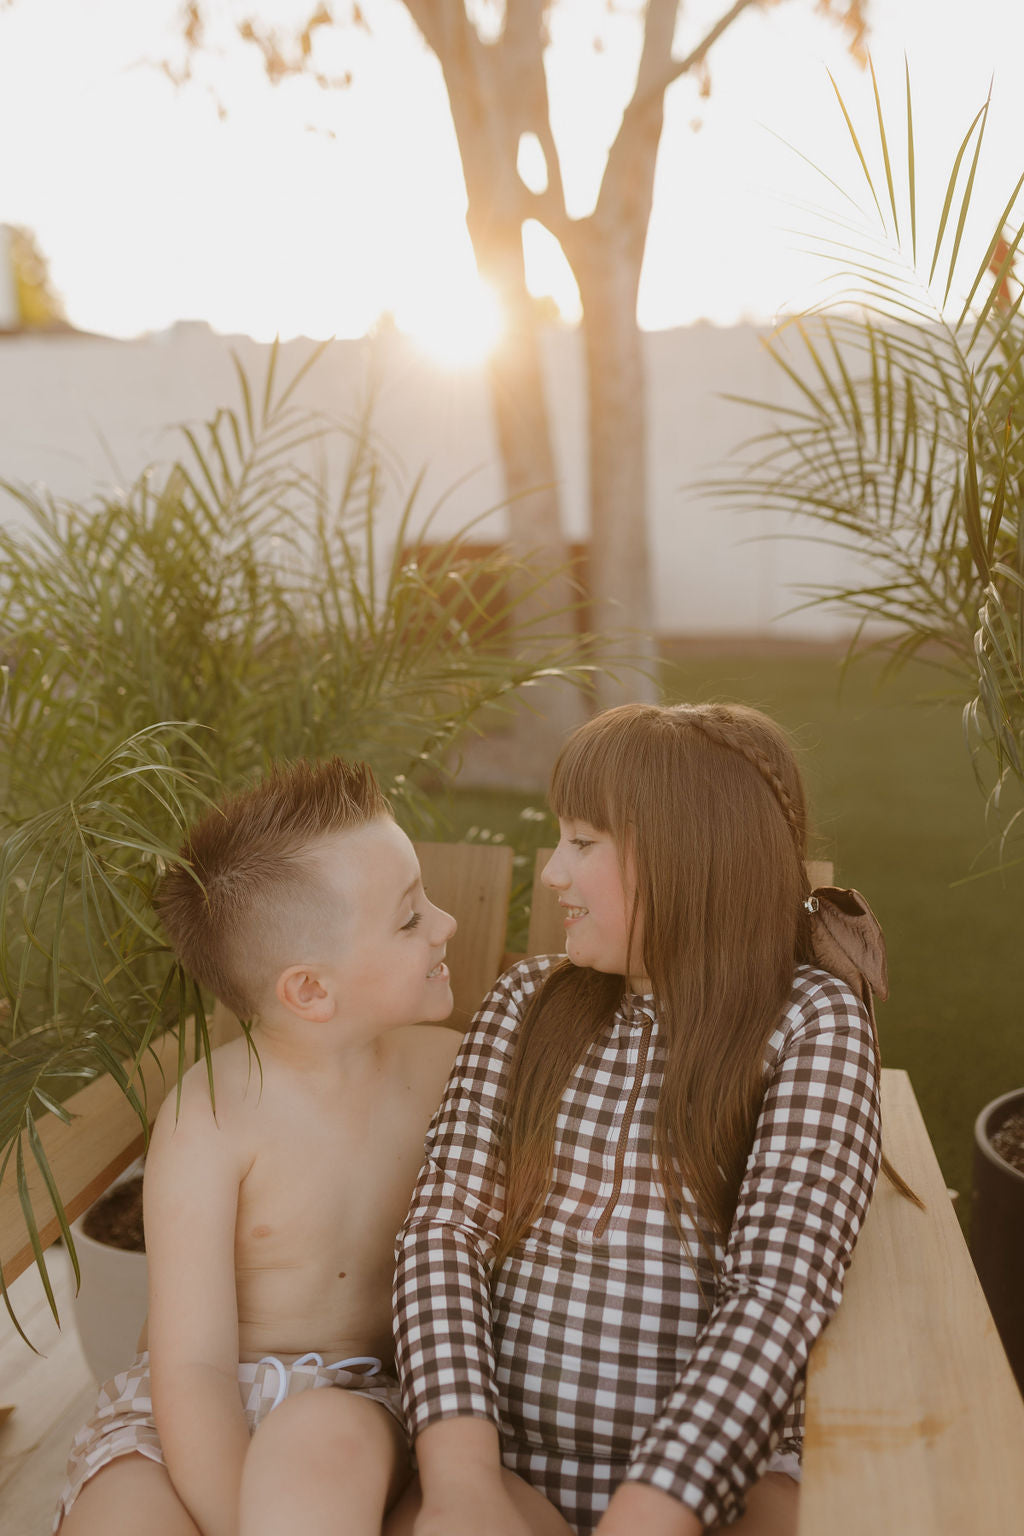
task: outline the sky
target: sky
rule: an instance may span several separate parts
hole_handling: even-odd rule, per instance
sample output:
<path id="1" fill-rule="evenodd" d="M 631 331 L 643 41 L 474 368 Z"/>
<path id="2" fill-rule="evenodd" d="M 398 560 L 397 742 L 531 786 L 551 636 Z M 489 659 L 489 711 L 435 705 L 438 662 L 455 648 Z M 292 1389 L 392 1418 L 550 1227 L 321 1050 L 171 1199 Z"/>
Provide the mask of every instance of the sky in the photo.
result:
<path id="1" fill-rule="evenodd" d="M 351 74 L 351 85 L 326 93 L 304 80 L 270 88 L 254 49 L 229 48 L 204 60 L 194 81 L 178 88 L 152 62 L 174 55 L 174 0 L 0 0 L 0 221 L 33 229 L 72 323 L 87 330 L 127 337 L 198 319 L 225 333 L 360 336 L 390 315 L 431 353 L 452 363 L 471 362 L 499 319 L 477 281 L 464 224 L 464 191 L 440 71 L 397 0 L 362 0 L 373 31 L 349 29 L 332 37 L 322 62 L 333 75 Z M 870 132 L 873 116 L 870 80 L 846 55 L 841 32 L 815 14 L 815 0 L 787 0 L 741 18 L 712 52 L 710 98 L 686 78 L 670 89 L 638 315 L 643 328 L 772 319 L 808 299 L 821 270 L 803 249 L 813 209 L 837 196 L 808 159 L 857 192 L 859 172 L 828 75 L 831 70 L 859 126 Z M 872 0 L 870 45 L 888 114 L 902 122 L 906 54 L 914 88 L 921 204 L 941 187 L 961 136 L 992 85 L 988 148 L 975 201 L 989 209 L 1000 206 L 1024 164 L 1024 4 L 1013 0 Z M 572 214 L 586 213 L 595 198 L 604 155 L 632 82 L 636 0 L 560 0 L 553 14 L 549 81 Z M 529 275 L 536 292 L 551 292 L 568 324 L 579 312 L 573 283 L 551 239 L 533 225 L 526 230 Z M 678 38 L 685 49 L 725 7 L 725 0 L 688 0 Z M 244 17 L 258 0 L 215 0 L 222 16 Z M 301 0 L 269 0 L 281 14 L 312 9 Z M 598 20 L 605 36 L 603 50 L 591 45 Z"/>

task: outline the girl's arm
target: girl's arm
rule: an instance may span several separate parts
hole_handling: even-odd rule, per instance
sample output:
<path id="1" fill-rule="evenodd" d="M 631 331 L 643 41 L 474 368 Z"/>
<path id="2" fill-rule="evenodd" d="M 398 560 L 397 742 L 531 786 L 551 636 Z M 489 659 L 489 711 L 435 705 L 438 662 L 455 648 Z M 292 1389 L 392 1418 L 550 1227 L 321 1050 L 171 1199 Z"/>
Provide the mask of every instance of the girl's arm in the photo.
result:
<path id="1" fill-rule="evenodd" d="M 242 1466 L 250 1442 L 238 1388 L 238 1339 L 234 1257 L 234 1240 L 240 1171 L 231 1137 L 214 1122 L 205 1075 L 200 1082 L 193 1076 L 184 1082 L 180 1117 L 176 1121 L 174 1093 L 158 1114 L 147 1159 L 144 1189 L 149 1288 L 149 1350 L 154 1413 L 168 1469 L 178 1495 L 205 1536 L 236 1536 Z"/>
<path id="2" fill-rule="evenodd" d="M 597 1529 L 600 1536 L 618 1536 L 620 1513 L 635 1482 L 669 1493 L 708 1527 L 733 1518 L 742 1510 L 744 1495 L 764 1471 L 806 1367 L 809 1350 L 840 1302 L 843 1277 L 871 1198 L 880 1159 L 878 1072 L 870 1024 L 854 994 L 842 983 L 821 974 L 797 977 L 797 1000 L 787 1015 L 781 1054 L 769 1078 L 711 1315 L 700 1333 L 689 1366 L 633 1456 L 617 1512 L 615 1499 Z"/>
<path id="3" fill-rule="evenodd" d="M 499 1433 L 493 1424 L 475 1418 L 453 1418 L 431 1423 L 416 1439 L 416 1455 L 424 1504 L 415 1524 L 415 1536 L 532 1536 L 531 1528 L 516 1509 L 502 1483 Z"/>
<path id="4" fill-rule="evenodd" d="M 396 1354 L 407 1421 L 415 1440 L 425 1505 L 416 1532 L 440 1531 L 478 1536 L 521 1533 L 523 1524 L 501 1492 L 498 1401 L 491 1329 L 490 1272 L 504 1194 L 495 1149 L 516 1025 L 529 995 L 542 978 L 543 968 L 534 963 L 529 972 L 511 972 L 489 995 L 459 1053 L 445 1094 L 427 1137 L 426 1158 L 406 1221 L 399 1235 L 395 1293 Z M 473 1523 L 473 1509 L 486 1514 L 486 1524 Z"/>

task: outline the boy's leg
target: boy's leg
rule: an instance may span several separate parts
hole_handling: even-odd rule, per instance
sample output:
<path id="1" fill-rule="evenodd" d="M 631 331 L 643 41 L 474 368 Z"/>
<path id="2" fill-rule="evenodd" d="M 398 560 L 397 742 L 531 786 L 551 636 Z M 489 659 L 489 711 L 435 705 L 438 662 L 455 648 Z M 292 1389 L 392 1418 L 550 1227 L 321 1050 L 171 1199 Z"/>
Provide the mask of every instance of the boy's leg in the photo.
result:
<path id="1" fill-rule="evenodd" d="M 782 1472 L 767 1472 L 747 1495 L 745 1515 L 728 1528 L 729 1536 L 796 1536 L 799 1504 L 799 1484 Z"/>
<path id="2" fill-rule="evenodd" d="M 353 1535 L 379 1536 L 385 1511 L 398 1498 L 411 1472 L 406 1433 L 384 1406 L 346 1390 L 320 1386 L 287 1399 L 260 1423 L 250 1445 L 243 1473 L 240 1513 L 240 1536 L 279 1536 L 286 1531 L 302 1532 L 304 1536 L 336 1536 L 340 1528 Z"/>
<path id="3" fill-rule="evenodd" d="M 198 1529 L 174 1490 L 165 1466 L 139 1454 L 126 1454 L 118 1457 L 103 1467 L 86 1482 L 60 1527 L 60 1536 L 138 1536 L 142 1531 L 148 1536 L 200 1536 Z"/>
<path id="4" fill-rule="evenodd" d="M 502 1477 L 505 1490 L 533 1536 L 572 1536 L 572 1529 L 557 1509 L 537 1490 L 517 1475 L 502 1468 Z M 385 1522 L 382 1536 L 412 1536 L 415 1521 L 421 1506 L 419 1479 L 415 1479 Z"/>

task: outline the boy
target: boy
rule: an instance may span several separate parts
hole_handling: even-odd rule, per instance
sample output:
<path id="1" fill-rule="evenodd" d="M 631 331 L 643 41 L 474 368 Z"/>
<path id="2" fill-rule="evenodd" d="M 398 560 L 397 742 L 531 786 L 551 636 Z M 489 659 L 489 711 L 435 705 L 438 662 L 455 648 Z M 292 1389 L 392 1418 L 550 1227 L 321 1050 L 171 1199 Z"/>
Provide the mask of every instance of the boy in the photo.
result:
<path id="1" fill-rule="evenodd" d="M 185 1075 L 179 1111 L 173 1091 L 156 1119 L 146 1166 L 144 1195 L 149 1275 L 149 1354 L 102 1389 L 97 1416 L 75 1439 L 56 1523 L 64 1535 L 255 1536 L 282 1531 L 376 1533 L 409 1474 L 409 1455 L 392 1368 L 390 1301 L 395 1241 L 422 1158 L 423 1140 L 458 1045 L 456 1034 L 420 1023 L 446 1019 L 453 1003 L 444 951 L 456 922 L 426 899 L 415 853 L 366 766 L 334 760 L 284 769 L 202 818 L 157 892 L 156 905 L 169 940 L 186 970 L 237 1015 L 252 1020 L 257 1063 L 241 1038 L 214 1051 L 215 1111 L 202 1061 Z"/>

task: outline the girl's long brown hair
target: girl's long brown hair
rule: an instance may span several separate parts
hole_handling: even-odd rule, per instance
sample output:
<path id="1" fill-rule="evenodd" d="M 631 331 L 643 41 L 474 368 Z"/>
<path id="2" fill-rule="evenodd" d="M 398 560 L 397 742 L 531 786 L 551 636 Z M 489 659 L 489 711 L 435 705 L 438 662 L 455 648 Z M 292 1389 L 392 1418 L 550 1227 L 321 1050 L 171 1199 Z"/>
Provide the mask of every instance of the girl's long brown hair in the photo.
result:
<path id="1" fill-rule="evenodd" d="M 570 737 L 554 768 L 550 799 L 556 816 L 586 822 L 613 837 L 622 862 L 637 874 L 633 922 L 642 928 L 642 956 L 630 968 L 650 978 L 667 1058 L 654 1126 L 654 1150 L 670 1216 L 682 1236 L 685 1217 L 723 1243 L 732 1221 L 764 1091 L 763 1064 L 767 1042 L 790 996 L 795 966 L 812 960 L 806 899 L 806 803 L 799 771 L 786 737 L 770 719 L 747 707 L 625 705 L 599 714 Z M 564 964 L 547 978 L 524 1018 L 512 1071 L 503 1134 L 506 1197 L 497 1263 L 516 1246 L 540 1212 L 551 1180 L 556 1112 L 574 1069 L 605 1027 L 622 997 L 625 979 Z"/>

